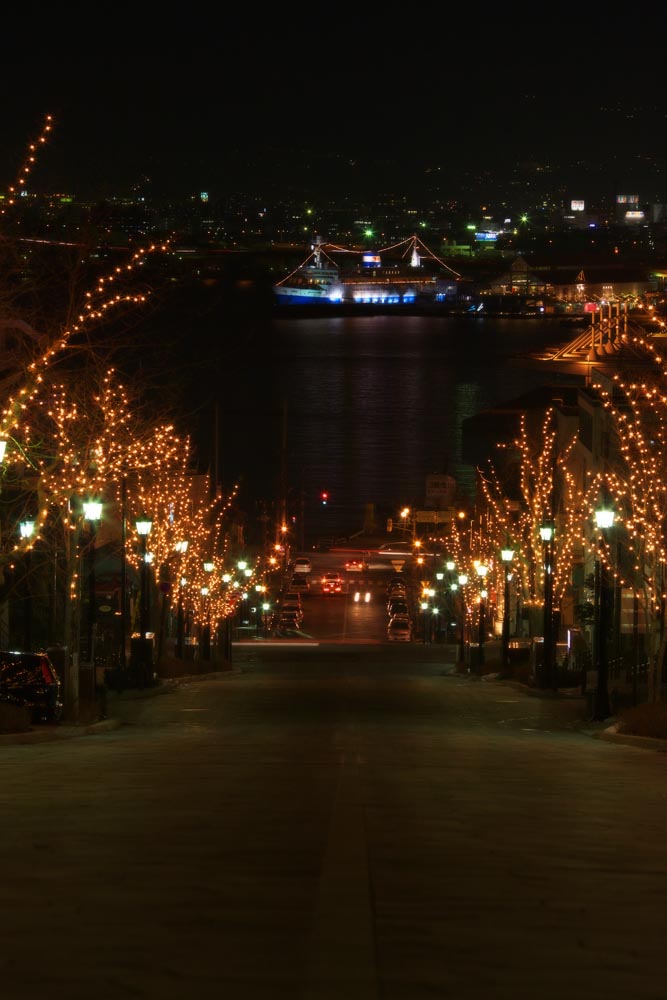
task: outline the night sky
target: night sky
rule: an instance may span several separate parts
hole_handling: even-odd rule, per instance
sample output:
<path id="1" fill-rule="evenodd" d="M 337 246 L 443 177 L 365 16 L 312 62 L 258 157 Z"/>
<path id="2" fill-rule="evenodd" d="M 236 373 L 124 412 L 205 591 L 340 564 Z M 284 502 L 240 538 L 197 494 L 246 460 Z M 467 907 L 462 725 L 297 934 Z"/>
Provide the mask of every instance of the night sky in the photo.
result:
<path id="1" fill-rule="evenodd" d="M 619 182 L 646 176 L 654 189 L 645 194 L 655 200 L 662 182 L 667 116 L 659 32 L 654 24 L 619 25 L 599 12 L 568 14 L 554 26 L 532 23 L 536 15 L 510 6 L 495 16 L 420 8 L 411 23 L 405 9 L 385 7 L 374 18 L 353 8 L 290 7 L 268 14 L 221 14 L 219 25 L 196 10 L 197 23 L 160 24 L 130 25 L 107 35 L 102 24 L 80 45 L 71 26 L 60 44 L 47 33 L 11 50 L 0 69 L 4 98 L 0 132 L 5 184 L 13 182 L 28 140 L 39 133 L 45 113 L 55 115 L 53 138 L 33 174 L 34 187 L 65 190 L 83 197 L 128 194 L 137 188 L 186 197 L 207 189 L 228 193 L 292 179 L 323 190 L 402 186 L 438 172 L 450 187 L 463 171 L 502 171 L 518 160 L 555 162 L 566 171 L 585 158 L 619 174 Z M 543 11 L 541 23 L 554 14 Z"/>

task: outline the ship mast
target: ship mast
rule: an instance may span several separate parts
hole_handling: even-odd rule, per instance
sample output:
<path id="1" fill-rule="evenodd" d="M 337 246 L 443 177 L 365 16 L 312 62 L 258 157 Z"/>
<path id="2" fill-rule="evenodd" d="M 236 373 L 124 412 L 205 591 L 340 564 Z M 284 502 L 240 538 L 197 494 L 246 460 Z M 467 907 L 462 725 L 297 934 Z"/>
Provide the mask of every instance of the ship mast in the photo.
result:
<path id="1" fill-rule="evenodd" d="M 322 247 L 324 244 L 323 238 L 319 235 L 315 237 L 315 241 L 312 247 L 313 252 L 314 264 L 313 266 L 318 268 L 321 267 Z"/>
<path id="2" fill-rule="evenodd" d="M 421 266 L 421 259 L 418 250 L 418 244 L 417 237 L 413 236 L 411 257 L 410 264 L 411 267 L 418 268 Z"/>

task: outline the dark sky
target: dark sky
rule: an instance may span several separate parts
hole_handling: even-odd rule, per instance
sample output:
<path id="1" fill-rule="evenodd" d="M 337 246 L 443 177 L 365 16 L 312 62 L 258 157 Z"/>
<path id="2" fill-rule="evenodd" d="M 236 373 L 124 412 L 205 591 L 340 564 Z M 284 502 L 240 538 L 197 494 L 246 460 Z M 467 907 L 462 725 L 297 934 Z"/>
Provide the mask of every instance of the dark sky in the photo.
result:
<path id="1" fill-rule="evenodd" d="M 430 170 L 502 169 L 519 158 L 570 162 L 583 156 L 607 163 L 617 158 L 660 161 L 664 158 L 667 112 L 657 25 L 618 26 L 599 12 L 569 14 L 556 25 L 535 24 L 536 12 L 508 6 L 496 15 L 419 9 L 412 22 L 405 7 L 360 14 L 358 8 L 319 9 L 293 6 L 266 15 L 254 6 L 247 17 L 222 11 L 217 19 L 197 8 L 192 24 L 170 26 L 161 7 L 161 21 L 107 34 L 101 24 L 81 43 L 74 29 L 60 41 L 26 36 L 30 60 L 23 50 L 4 59 L 0 72 L 5 98 L 0 127 L 0 144 L 5 165 L 3 184 L 12 183 L 29 139 L 39 133 L 45 113 L 55 115 L 53 139 L 34 171 L 34 185 L 59 186 L 80 195 L 125 193 L 149 176 L 158 189 L 184 193 L 213 188 L 231 188 L 305 165 L 309 174 L 339 172 L 343 181 L 378 170 L 384 181 Z"/>

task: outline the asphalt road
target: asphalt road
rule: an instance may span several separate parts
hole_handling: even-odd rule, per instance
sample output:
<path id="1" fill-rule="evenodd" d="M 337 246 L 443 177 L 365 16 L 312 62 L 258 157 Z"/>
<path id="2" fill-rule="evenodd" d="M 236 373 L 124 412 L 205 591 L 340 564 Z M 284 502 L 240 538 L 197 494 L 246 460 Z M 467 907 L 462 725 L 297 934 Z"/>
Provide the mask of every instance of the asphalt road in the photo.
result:
<path id="1" fill-rule="evenodd" d="M 9 1000 L 141 997 L 319 1000 L 418 1000 L 432 998 L 663 1000 L 667 873 L 667 755 L 592 739 L 579 698 L 534 697 L 510 684 L 453 676 L 445 649 L 431 645 L 330 645 L 315 647 L 235 647 L 235 672 L 181 685 L 149 698 L 113 699 L 112 711 L 125 723 L 116 729 L 70 740 L 0 746 L 3 878 L 1 994 Z"/>

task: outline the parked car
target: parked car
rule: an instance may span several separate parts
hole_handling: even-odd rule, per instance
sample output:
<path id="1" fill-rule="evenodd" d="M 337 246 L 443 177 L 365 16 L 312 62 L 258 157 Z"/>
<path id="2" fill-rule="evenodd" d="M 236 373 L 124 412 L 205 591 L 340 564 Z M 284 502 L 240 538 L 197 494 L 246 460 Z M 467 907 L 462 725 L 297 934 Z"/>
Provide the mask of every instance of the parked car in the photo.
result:
<path id="1" fill-rule="evenodd" d="M 303 614 L 295 610 L 284 610 L 280 612 L 276 628 L 278 632 L 289 631 L 299 631 L 303 620 Z"/>
<path id="2" fill-rule="evenodd" d="M 395 616 L 388 621 L 387 632 L 387 638 L 391 641 L 411 641 L 412 637 L 412 627 L 410 621 L 404 616 Z"/>
<path id="3" fill-rule="evenodd" d="M 329 572 L 324 574 L 321 580 L 321 588 L 323 594 L 337 594 L 343 592 L 343 580 L 339 573 Z"/>
<path id="4" fill-rule="evenodd" d="M 285 607 L 294 606 L 300 608 L 302 607 L 301 594 L 298 590 L 290 589 L 284 592 L 280 599 L 280 606 Z"/>
<path id="5" fill-rule="evenodd" d="M 300 593 L 307 593 L 310 589 L 310 584 L 308 578 L 304 575 L 300 574 L 296 574 L 292 576 L 290 584 L 290 590 L 299 592 Z"/>
<path id="6" fill-rule="evenodd" d="M 409 608 L 407 603 L 405 600 L 401 599 L 390 598 L 387 604 L 387 610 L 390 617 L 396 614 L 402 614 L 409 617 Z"/>
<path id="7" fill-rule="evenodd" d="M 293 598 L 284 598 L 280 603 L 278 610 L 279 614 L 290 612 L 296 612 L 302 616 L 303 612 L 301 601 Z"/>
<path id="8" fill-rule="evenodd" d="M 307 574 L 312 571 L 312 565 L 311 560 L 307 557 L 297 557 L 294 561 L 292 568 L 293 574 L 300 575 Z"/>
<path id="9" fill-rule="evenodd" d="M 33 722 L 56 722 L 61 718 L 63 705 L 60 699 L 60 680 L 48 655 L 44 652 L 0 651 L 0 700 L 29 708 Z"/>

